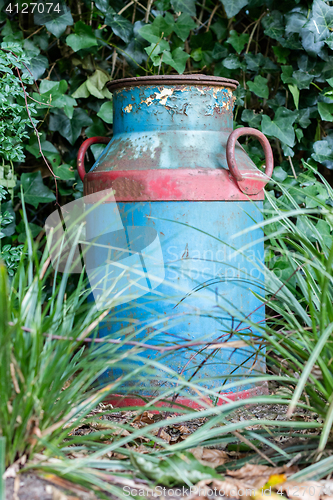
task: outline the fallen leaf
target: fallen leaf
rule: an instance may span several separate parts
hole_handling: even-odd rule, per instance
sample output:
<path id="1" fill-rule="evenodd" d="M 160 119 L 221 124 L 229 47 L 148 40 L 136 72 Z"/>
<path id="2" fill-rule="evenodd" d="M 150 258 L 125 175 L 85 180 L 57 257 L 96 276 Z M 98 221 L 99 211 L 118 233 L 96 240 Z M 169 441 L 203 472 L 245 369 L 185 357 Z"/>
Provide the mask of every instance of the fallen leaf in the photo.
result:
<path id="1" fill-rule="evenodd" d="M 187 450 L 192 453 L 195 457 L 201 464 L 210 466 L 216 468 L 217 466 L 225 464 L 226 462 L 230 460 L 227 453 L 225 451 L 217 449 L 212 449 L 201 447 L 197 447 L 195 448 Z"/>
<path id="2" fill-rule="evenodd" d="M 314 481 L 307 481 L 300 483 L 296 481 L 287 481 L 277 487 L 279 492 L 284 492 L 290 499 L 305 500 L 319 500 L 322 489 L 321 483 Z"/>
<path id="3" fill-rule="evenodd" d="M 170 443 L 171 437 L 171 436 L 162 429 L 161 428 L 159 429 L 155 429 L 150 433 L 154 436 L 156 436 L 160 438 L 169 443 Z"/>
<path id="4" fill-rule="evenodd" d="M 246 464 L 246 465 L 237 470 L 228 470 L 226 475 L 241 479 L 247 478 L 247 477 L 251 478 L 254 476 L 263 476 L 263 475 L 267 476 L 267 480 L 271 475 L 277 474 L 281 474 L 285 472 L 285 467 L 279 467 L 275 468 L 268 466 L 264 465 L 250 464 Z"/>
<path id="5" fill-rule="evenodd" d="M 120 459 L 125 459 L 129 458 L 127 456 L 120 453 L 114 452 L 109 452 L 111 453 L 107 455 L 110 455 L 109 458 L 117 459 L 122 460 Z"/>
<path id="6" fill-rule="evenodd" d="M 194 500 L 200 491 L 200 499 L 211 498 L 212 489 L 217 497 L 218 495 L 230 498 L 237 500 L 248 500 L 252 499 L 255 492 L 254 487 L 244 482 L 230 478 L 225 478 L 225 480 L 211 479 L 203 480 L 197 483 L 193 489 L 191 490 L 195 492 L 193 496 L 188 497 L 189 500 Z"/>
<path id="7" fill-rule="evenodd" d="M 133 421 L 134 422 L 141 422 L 147 424 L 153 424 L 154 422 L 154 414 L 147 411 L 144 411 L 143 414 L 137 415 Z"/>
<path id="8" fill-rule="evenodd" d="M 140 453 L 146 454 L 147 453 L 151 453 L 151 448 L 149 448 L 145 447 L 142 443 L 141 445 L 133 449 L 135 452 Z M 126 458 L 128 458 L 127 456 Z"/>
<path id="9" fill-rule="evenodd" d="M 183 425 L 179 427 L 178 430 L 179 430 L 181 434 L 189 434 L 191 433 L 190 429 L 186 426 Z"/>
<path id="10" fill-rule="evenodd" d="M 226 474 L 233 477 L 250 481 L 258 487 L 263 486 L 271 477 L 275 475 L 279 475 L 283 474 L 287 476 L 293 474 L 298 471 L 298 467 L 296 466 L 287 467 L 286 465 L 279 467 L 272 467 L 264 465 L 251 464 L 247 464 L 241 468 L 237 470 L 228 470 Z M 259 481 L 259 484 L 256 483 Z"/>
<path id="11" fill-rule="evenodd" d="M 19 461 L 15 462 L 12 465 L 8 467 L 3 475 L 3 478 L 6 479 L 12 477 L 10 478 L 15 478 L 18 471 L 19 471 L 20 467 Z"/>

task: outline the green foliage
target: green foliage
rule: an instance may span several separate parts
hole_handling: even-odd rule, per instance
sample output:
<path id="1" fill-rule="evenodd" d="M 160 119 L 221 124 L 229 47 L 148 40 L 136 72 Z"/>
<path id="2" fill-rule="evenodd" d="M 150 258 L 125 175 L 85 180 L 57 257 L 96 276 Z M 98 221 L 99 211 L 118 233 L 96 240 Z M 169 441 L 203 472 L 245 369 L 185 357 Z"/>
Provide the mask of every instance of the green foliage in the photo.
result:
<path id="1" fill-rule="evenodd" d="M 131 454 L 131 461 L 134 466 L 147 477 L 157 483 L 167 487 L 172 487 L 178 485 L 186 485 L 195 484 L 202 480 L 214 478 L 223 479 L 222 475 L 217 474 L 213 468 L 201 464 L 191 453 L 184 452 L 170 457 L 157 463 L 143 456 Z"/>
<path id="2" fill-rule="evenodd" d="M 315 0 L 307 5 L 295 1 L 259 0 L 207 0 L 204 4 L 189 0 L 157 0 L 152 3 L 145 1 L 141 4 L 111 0 L 84 1 L 79 3 L 70 0 L 66 6 L 61 4 L 61 13 L 36 13 L 28 19 L 22 14 L 2 14 L 0 24 L 2 49 L 0 61 L 1 78 L 0 83 L 0 156 L 4 162 L 0 177 L 0 184 L 8 188 L 7 211 L 19 203 L 19 182 L 27 194 L 28 219 L 41 227 L 48 212 L 43 210 L 41 203 L 54 203 L 55 183 L 43 160 L 37 138 L 27 113 L 24 92 L 15 67 L 19 68 L 23 84 L 28 94 L 27 103 L 32 119 L 37 127 L 44 155 L 57 177 L 59 203 L 63 204 L 82 195 L 82 184 L 76 172 L 76 155 L 83 138 L 95 135 L 112 135 L 113 112 L 111 95 L 107 83 L 114 78 L 142 75 L 199 72 L 239 80 L 240 84 L 236 92 L 235 111 L 236 126 L 252 126 L 262 131 L 270 139 L 277 165 L 286 173 L 289 167 L 285 159 L 291 158 L 298 172 L 303 172 L 302 160 L 315 161 L 330 169 L 333 165 L 333 134 L 331 130 L 333 121 L 333 5 L 323 0 Z M 4 244 L 14 245 L 18 243 L 15 228 L 21 221 L 21 213 L 16 209 L 11 227 L 15 232 L 5 231 Z M 264 161 L 262 150 L 251 137 L 247 142 L 247 151 L 259 167 Z M 103 147 L 95 144 L 89 154 L 90 164 Z M 27 185 L 28 180 L 34 178 L 41 194 Z M 37 81 L 39 90 L 34 82 L 29 70 Z"/>
<path id="3" fill-rule="evenodd" d="M 6 266 L 0 261 L 0 435 L 6 439 L 6 465 L 10 464 L 24 454 L 28 457 L 38 450 L 47 450 L 46 455 L 54 452 L 55 447 L 71 445 L 69 438 L 75 443 L 76 437 L 70 438 L 71 431 L 77 424 L 77 419 L 83 419 L 113 389 L 117 386 L 118 382 L 106 386 L 100 381 L 98 390 L 92 386 L 109 364 L 113 366 L 115 361 L 121 370 L 121 355 L 117 354 L 119 346 L 111 344 L 91 344 L 88 350 L 84 348 L 84 339 L 92 334 L 102 312 L 93 304 L 87 304 L 87 285 L 82 273 L 74 290 L 70 294 L 67 285 L 68 275 L 64 274 L 58 279 L 47 261 L 48 251 L 41 252 L 31 239 L 38 227 L 28 223 L 24 214 L 24 221 L 19 229 L 27 237 L 14 279 L 9 283 Z M 51 273 L 54 280 L 52 290 L 49 283 Z M 60 336 L 56 341 L 52 335 Z M 10 250 L 3 247 L 3 252 Z M 69 255 L 70 262 L 74 255 Z M 140 370 L 136 374 L 137 379 Z"/>
<path id="4" fill-rule="evenodd" d="M 26 85 L 32 83 L 32 79 L 30 75 L 22 74 L 22 85 L 17 75 L 15 68 L 25 69 L 24 64 L 29 64 L 30 60 L 24 55 L 20 46 L 15 44 L 8 44 L 4 42 L 1 44 L 0 57 L 0 157 L 9 162 L 22 162 L 25 158 L 22 141 L 30 137 L 28 131 L 31 125 L 24 102 L 24 89 Z M 36 114 L 36 104 L 31 101 L 28 105 L 30 114 Z M 16 51 L 17 58 L 12 53 L 7 51 Z"/>

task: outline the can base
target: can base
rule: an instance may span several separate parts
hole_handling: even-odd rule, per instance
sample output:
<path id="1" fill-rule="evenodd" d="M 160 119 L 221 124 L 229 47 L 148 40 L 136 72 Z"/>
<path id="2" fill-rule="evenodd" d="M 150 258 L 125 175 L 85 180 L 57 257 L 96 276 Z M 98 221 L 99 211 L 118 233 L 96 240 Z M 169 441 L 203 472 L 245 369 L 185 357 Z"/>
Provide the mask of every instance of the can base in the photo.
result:
<path id="1" fill-rule="evenodd" d="M 269 394 L 267 382 L 263 384 L 246 390 L 233 393 L 222 393 L 217 402 L 217 406 L 230 403 L 231 402 L 250 398 L 261 395 L 267 395 Z M 199 410 L 206 409 L 212 405 L 210 398 L 201 398 L 202 404 L 198 400 L 194 400 L 190 398 L 179 396 L 175 402 L 167 400 L 157 402 L 154 406 L 167 408 L 168 407 L 174 409 L 179 409 L 184 406 L 195 410 Z M 129 395 L 112 394 L 106 398 L 105 403 L 111 404 L 117 408 L 144 406 L 153 398 L 149 396 Z M 152 411 L 153 414 L 158 411 Z"/>

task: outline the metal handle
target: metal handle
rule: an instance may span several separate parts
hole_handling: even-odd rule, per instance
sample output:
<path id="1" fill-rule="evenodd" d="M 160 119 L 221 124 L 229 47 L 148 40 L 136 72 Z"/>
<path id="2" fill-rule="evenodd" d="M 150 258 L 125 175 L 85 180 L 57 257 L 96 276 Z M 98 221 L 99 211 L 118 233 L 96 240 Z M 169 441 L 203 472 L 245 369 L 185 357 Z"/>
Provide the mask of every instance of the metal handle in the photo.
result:
<path id="1" fill-rule="evenodd" d="M 86 173 L 84 163 L 84 158 L 85 154 L 90 146 L 94 144 L 99 143 L 107 144 L 109 143 L 111 139 L 106 137 L 99 136 L 95 136 L 87 139 L 83 142 L 79 149 L 77 157 L 77 169 L 80 177 L 83 182 Z"/>
<path id="2" fill-rule="evenodd" d="M 265 135 L 261 132 L 253 128 L 247 127 L 242 127 L 234 130 L 230 135 L 227 142 L 226 153 L 228 166 L 232 174 L 237 181 L 238 182 L 245 180 L 241 174 L 237 166 L 235 158 L 235 147 L 237 139 L 241 136 L 246 135 L 250 135 L 256 137 L 260 142 L 263 148 L 265 155 L 265 160 L 266 164 L 265 171 L 266 176 L 270 178 L 272 174 L 274 165 L 273 155 L 272 150 L 270 144 Z"/>

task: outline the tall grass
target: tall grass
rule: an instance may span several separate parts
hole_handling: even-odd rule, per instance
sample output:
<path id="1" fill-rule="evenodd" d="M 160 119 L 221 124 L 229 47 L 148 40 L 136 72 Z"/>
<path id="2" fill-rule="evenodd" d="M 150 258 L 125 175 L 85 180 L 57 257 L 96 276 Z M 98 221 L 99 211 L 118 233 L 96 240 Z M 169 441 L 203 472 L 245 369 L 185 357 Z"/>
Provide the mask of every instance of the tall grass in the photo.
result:
<path id="1" fill-rule="evenodd" d="M 53 292 L 48 288 L 50 268 L 47 253 L 38 253 L 29 237 L 26 252 L 10 285 L 4 265 L 0 266 L 0 428 L 7 441 L 6 456 L 7 465 L 24 455 L 31 458 L 37 451 L 40 462 L 27 465 L 48 473 L 55 473 L 99 493 L 104 490 L 115 494 L 114 479 L 142 476 L 128 460 L 106 459 L 107 454 L 120 453 L 128 457 L 136 453 L 137 441 L 146 436 L 158 444 L 146 458 L 155 465 L 161 459 L 197 446 L 215 446 L 246 442 L 251 455 L 227 465 L 237 468 L 250 460 L 268 464 L 286 463 L 295 460 L 309 466 L 294 479 L 323 477 L 333 466 L 325 454 L 330 450 L 333 419 L 333 295 L 332 280 L 333 248 L 331 235 L 333 211 L 324 201 L 315 209 L 302 209 L 289 192 L 283 191 L 286 207 L 267 192 L 269 206 L 266 219 L 261 225 L 265 234 L 267 251 L 271 258 L 265 270 L 267 322 L 255 326 L 248 317 L 247 324 L 259 331 L 262 341 L 257 349 L 261 354 L 266 347 L 268 374 L 258 374 L 253 370 L 249 372 L 247 383 L 266 382 L 280 385 L 279 393 L 244 401 L 237 401 L 218 407 L 213 403 L 219 395 L 219 390 L 235 389 L 244 382 L 230 376 L 227 382 L 222 380 L 220 388 L 210 390 L 196 384 L 200 378 L 190 381 L 178 376 L 178 383 L 138 412 L 154 408 L 155 401 L 172 396 L 184 387 L 190 388 L 193 393 L 208 396 L 199 417 L 207 417 L 207 421 L 184 441 L 169 445 L 155 433 L 164 424 L 159 421 L 140 429 L 133 428 L 129 423 L 113 423 L 87 436 L 70 435 L 79 422 L 92 422 L 89 412 L 111 392 L 116 393 L 126 380 L 140 378 L 140 369 L 96 389 L 94 384 L 108 365 L 121 366 L 124 356 L 138 360 L 136 349 L 121 350 L 122 344 L 94 344 L 85 349 L 82 340 L 92 333 L 104 313 L 96 309 L 93 303 L 86 304 L 87 292 L 83 273 L 72 294 L 66 294 L 67 276 L 55 279 Z M 287 421 L 275 421 L 263 419 L 259 422 L 254 417 L 240 422 L 231 422 L 234 410 L 248 404 L 265 405 L 280 404 L 288 408 Z M 168 418 L 168 426 L 198 417 L 197 412 L 179 407 L 178 415 Z M 301 431 L 302 441 L 283 448 L 273 439 L 278 435 L 299 436 Z M 322 421 L 315 418 L 296 421 L 292 417 L 296 406 L 319 415 Z M 74 447 L 87 455 L 74 460 L 68 460 L 68 453 Z M 322 178 L 327 190 L 327 196 L 333 200 L 333 190 Z M 176 376 L 164 366 L 165 380 Z M 162 368 L 163 354 L 152 363 Z M 233 333 L 246 341 L 246 334 Z M 250 429 L 255 423 L 260 423 L 260 429 Z M 62 341 L 55 341 L 52 336 L 63 337 Z M 254 348 L 254 344 L 249 334 L 248 343 Z M 56 455 L 59 461 L 48 460 Z M 277 261 L 283 262 L 279 269 Z"/>

